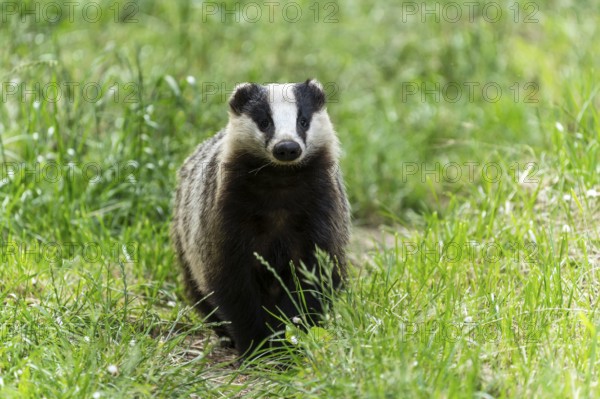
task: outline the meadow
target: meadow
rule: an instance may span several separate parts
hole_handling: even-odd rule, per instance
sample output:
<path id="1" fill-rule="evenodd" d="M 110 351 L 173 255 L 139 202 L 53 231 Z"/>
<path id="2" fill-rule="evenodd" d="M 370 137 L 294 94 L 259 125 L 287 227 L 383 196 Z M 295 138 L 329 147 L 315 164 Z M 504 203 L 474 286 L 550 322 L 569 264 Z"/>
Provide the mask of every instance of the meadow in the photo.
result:
<path id="1" fill-rule="evenodd" d="M 600 396 L 599 316 L 600 264 L 600 57 L 598 2 L 588 0 L 456 2 L 442 1 L 417 2 L 364 0 L 271 2 L 131 1 L 54 2 L 33 0 L 0 2 L 0 398 L 227 398 L 503 398 L 522 397 L 583 398 Z M 297 335 L 297 347 L 282 370 L 263 357 L 241 365 L 212 337 L 209 327 L 187 302 L 168 234 L 177 169 L 197 144 L 223 127 L 227 120 L 227 99 L 237 82 L 296 82 L 315 77 L 323 83 L 329 98 L 328 110 L 344 149 L 341 165 L 353 211 L 352 266 L 347 288 L 339 294 L 318 335 Z"/>

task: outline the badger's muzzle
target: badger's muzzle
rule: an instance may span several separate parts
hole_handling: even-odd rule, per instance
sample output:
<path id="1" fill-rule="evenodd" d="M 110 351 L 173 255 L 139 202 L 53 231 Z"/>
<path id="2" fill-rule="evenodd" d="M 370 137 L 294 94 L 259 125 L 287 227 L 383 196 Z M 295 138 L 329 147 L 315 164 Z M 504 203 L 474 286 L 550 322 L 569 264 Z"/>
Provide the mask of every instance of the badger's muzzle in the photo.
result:
<path id="1" fill-rule="evenodd" d="M 289 140 L 280 142 L 273 147 L 273 155 L 276 159 L 280 161 L 287 162 L 293 161 L 299 158 L 302 153 L 302 149 L 298 143 L 294 141 Z"/>

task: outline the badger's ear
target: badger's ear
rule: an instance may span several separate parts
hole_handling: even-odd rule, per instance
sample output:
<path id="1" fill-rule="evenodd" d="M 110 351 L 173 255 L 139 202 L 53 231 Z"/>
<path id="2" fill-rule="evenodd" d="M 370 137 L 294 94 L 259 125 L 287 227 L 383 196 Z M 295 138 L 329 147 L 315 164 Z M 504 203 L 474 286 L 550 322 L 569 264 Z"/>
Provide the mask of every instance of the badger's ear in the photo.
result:
<path id="1" fill-rule="evenodd" d="M 326 97 L 324 92 L 323 87 L 319 81 L 315 79 L 309 79 L 302 83 L 298 84 L 295 91 L 296 97 L 298 101 L 306 105 L 309 105 L 313 112 L 321 110 L 324 106 L 326 101 Z"/>
<path id="2" fill-rule="evenodd" d="M 323 92 L 323 85 L 316 79 L 307 79 L 306 84 L 314 86 Z"/>
<path id="3" fill-rule="evenodd" d="M 252 83 L 242 83 L 237 85 L 234 91 L 229 100 L 230 109 L 234 114 L 240 116 L 243 112 L 245 107 L 250 101 L 259 97 L 261 89 L 259 85 Z"/>

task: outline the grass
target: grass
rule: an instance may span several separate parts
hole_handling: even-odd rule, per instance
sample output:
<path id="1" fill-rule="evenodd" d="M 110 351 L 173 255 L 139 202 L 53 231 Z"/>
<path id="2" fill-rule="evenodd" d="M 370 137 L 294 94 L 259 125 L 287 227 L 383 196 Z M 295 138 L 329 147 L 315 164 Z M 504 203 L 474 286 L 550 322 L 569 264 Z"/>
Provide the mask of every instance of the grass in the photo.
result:
<path id="1" fill-rule="evenodd" d="M 500 1 L 472 9 L 462 5 L 460 21 L 452 22 L 452 2 L 428 3 L 440 13 L 426 15 L 423 3 L 384 2 L 352 1 L 328 3 L 296 2 L 304 16 L 294 23 L 292 8 L 283 16 L 281 4 L 270 23 L 266 6 L 255 23 L 252 3 L 238 3 L 242 16 L 213 14 L 215 3 L 146 1 L 137 3 L 96 2 L 103 15 L 83 14 L 82 4 L 58 18 L 52 2 L 4 2 L 0 14 L 0 74 L 2 78 L 0 120 L 0 398 L 230 397 L 365 398 L 432 397 L 593 397 L 599 394 L 598 328 L 600 181 L 599 45 L 595 1 L 517 3 Z M 340 294 L 324 327 L 328 338 L 302 337 L 289 369 L 281 370 L 261 359 L 239 368 L 231 364 L 232 354 L 220 349 L 206 326 L 185 302 L 168 232 L 176 170 L 196 144 L 226 124 L 226 97 L 236 82 L 298 81 L 317 76 L 330 92 L 329 111 L 345 150 L 342 165 L 357 227 L 350 250 L 354 264 L 347 289 Z M 503 11 L 499 19 L 491 12 L 496 5 Z"/>

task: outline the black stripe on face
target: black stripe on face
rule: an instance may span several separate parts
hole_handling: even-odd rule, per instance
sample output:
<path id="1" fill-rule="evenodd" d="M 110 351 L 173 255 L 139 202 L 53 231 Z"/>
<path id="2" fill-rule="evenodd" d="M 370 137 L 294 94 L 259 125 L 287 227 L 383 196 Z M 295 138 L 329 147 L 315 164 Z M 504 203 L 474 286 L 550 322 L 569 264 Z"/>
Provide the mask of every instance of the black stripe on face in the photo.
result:
<path id="1" fill-rule="evenodd" d="M 263 86 L 255 84 L 247 84 L 238 88 L 229 101 L 230 108 L 233 113 L 238 116 L 243 114 L 249 116 L 260 130 L 265 134 L 266 144 L 272 138 L 275 132 L 271 108 L 268 99 L 268 90 Z"/>
<path id="2" fill-rule="evenodd" d="M 295 85 L 293 90 L 298 110 L 296 125 L 296 130 L 299 136 L 306 144 L 306 135 L 309 128 L 314 113 L 319 111 L 325 106 L 325 93 L 315 84 L 311 83 L 308 79 L 306 82 L 297 84 Z"/>

